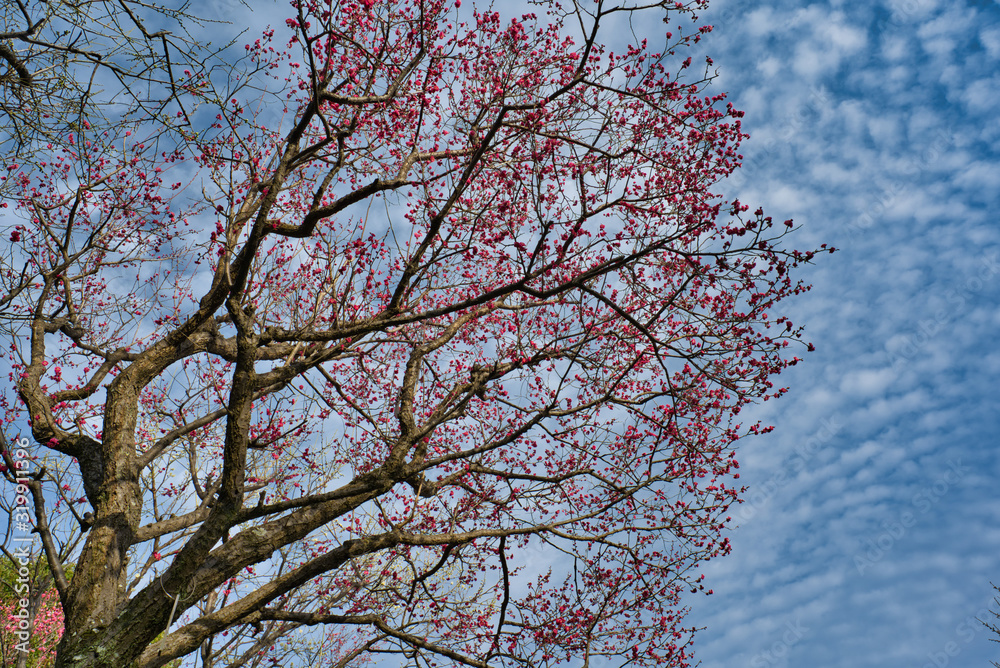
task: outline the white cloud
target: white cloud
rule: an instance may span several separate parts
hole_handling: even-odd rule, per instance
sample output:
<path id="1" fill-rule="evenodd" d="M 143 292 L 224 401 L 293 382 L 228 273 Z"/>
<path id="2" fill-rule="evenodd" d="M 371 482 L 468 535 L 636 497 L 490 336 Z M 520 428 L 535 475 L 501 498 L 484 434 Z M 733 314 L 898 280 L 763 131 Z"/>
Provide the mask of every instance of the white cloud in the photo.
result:
<path id="1" fill-rule="evenodd" d="M 988 26 L 979 31 L 979 39 L 990 58 L 995 60 L 1000 58 L 1000 29 L 995 26 Z"/>
<path id="2" fill-rule="evenodd" d="M 845 58 L 860 51 L 866 44 L 865 32 L 846 24 L 846 17 L 840 12 L 825 12 L 815 5 L 796 13 L 789 26 L 793 31 L 808 30 L 812 34 L 796 43 L 793 68 L 796 73 L 810 79 L 815 79 L 824 74 L 828 74 L 837 70 Z"/>
<path id="3" fill-rule="evenodd" d="M 968 165 L 968 167 L 956 177 L 956 183 L 965 187 L 979 189 L 1000 189 L 1000 163 L 977 160 Z"/>
<path id="4" fill-rule="evenodd" d="M 894 382 L 896 374 L 888 368 L 880 369 L 866 369 L 848 372 L 843 378 L 839 390 L 856 398 L 867 398 L 882 394 Z"/>
<path id="5" fill-rule="evenodd" d="M 963 95 L 963 101 L 967 104 L 970 111 L 978 113 L 989 112 L 995 118 L 997 110 L 998 100 L 1000 100 L 1000 77 L 995 75 L 987 78 L 981 78 L 967 83 Z"/>

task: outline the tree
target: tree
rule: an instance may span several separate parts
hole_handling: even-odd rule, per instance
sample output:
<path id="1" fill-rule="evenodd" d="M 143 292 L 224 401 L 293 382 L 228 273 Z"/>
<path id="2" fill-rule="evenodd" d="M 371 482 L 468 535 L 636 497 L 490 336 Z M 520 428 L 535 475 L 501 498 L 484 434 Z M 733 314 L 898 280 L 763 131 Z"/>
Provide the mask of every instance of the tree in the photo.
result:
<path id="1" fill-rule="evenodd" d="M 977 618 L 978 621 L 989 630 L 992 637 L 989 639 L 994 642 L 1000 642 L 1000 627 L 994 622 Z M 989 608 L 988 612 L 996 619 L 1000 619 L 1000 612 Z M 1000 606 L 1000 597 L 994 596 L 993 601 L 992 602 Z M 1000 663 L 991 660 L 991 664 L 997 668 L 1000 668 Z M 992 583 L 991 583 L 995 591 L 1000 592 L 1000 587 Z"/>
<path id="2" fill-rule="evenodd" d="M 203 62 L 217 51 L 189 36 L 188 25 L 200 26 L 205 22 L 177 7 L 159 6 L 135 0 L 15 0 L 0 7 L 0 64 L 6 69 L 0 76 L 0 145 L 10 163 L 30 163 L 43 146 L 61 145 L 70 133 L 65 130 L 109 126 L 120 118 L 143 117 L 165 128 L 189 125 L 188 107 L 179 93 L 172 71 Z M 149 28 L 167 22 L 171 30 Z"/>
<path id="3" fill-rule="evenodd" d="M 4 549 L 5 555 L 0 561 L 0 657 L 3 665 L 13 668 L 47 668 L 54 664 L 55 652 L 62 630 L 62 616 L 57 593 L 52 584 L 53 580 L 43 560 L 35 559 L 30 561 L 22 572 L 24 577 L 19 577 L 20 561 L 9 551 Z M 26 635 L 18 635 L 20 630 Z"/>
<path id="4" fill-rule="evenodd" d="M 634 665 L 688 665 L 693 629 L 684 626 L 683 592 L 704 589 L 697 564 L 728 552 L 726 509 L 739 498 L 733 443 L 768 428 L 737 421 L 746 404 L 782 395 L 772 376 L 799 360 L 786 350 L 801 331 L 775 310 L 782 299 L 807 289 L 789 274 L 815 253 L 784 249 L 780 240 L 791 228 L 713 193 L 713 184 L 739 166 L 740 116 L 678 52 L 711 30 L 684 28 L 703 3 L 539 3 L 535 13 L 511 19 L 449 1 L 296 0 L 287 45 L 271 32 L 246 47 L 245 68 L 220 80 L 212 61 L 179 73 L 156 113 L 57 129 L 64 144 L 34 155 L 45 170 L 10 168 L 12 246 L 3 266 L 15 401 L 4 399 L 8 425 L 28 424 L 35 444 L 34 515 L 66 619 L 56 666 L 162 666 L 197 651 L 204 665 L 256 665 L 311 651 L 309 665 L 349 666 L 386 657 L 413 665 L 542 666 L 570 660 L 592 665 L 611 656 Z M 632 26 L 631 42 L 610 48 L 598 38 L 610 27 Z M 164 127 L 163 117 L 199 108 L 190 127 Z"/>

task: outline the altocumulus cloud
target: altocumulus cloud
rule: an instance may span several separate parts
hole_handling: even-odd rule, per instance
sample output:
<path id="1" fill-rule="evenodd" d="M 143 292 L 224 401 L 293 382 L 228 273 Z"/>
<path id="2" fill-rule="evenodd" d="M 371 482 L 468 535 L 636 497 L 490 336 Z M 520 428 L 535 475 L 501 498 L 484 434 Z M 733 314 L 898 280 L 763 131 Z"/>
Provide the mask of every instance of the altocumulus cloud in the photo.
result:
<path id="1" fill-rule="evenodd" d="M 1000 429 L 995 383 L 1000 367 L 995 335 L 1000 325 L 1000 229 L 994 219 L 1000 204 L 1000 128 L 994 117 L 1000 94 L 1000 5 L 993 1 L 895 0 L 869 3 L 775 0 L 764 6 L 748 0 L 715 0 L 703 19 L 716 27 L 705 49 L 720 70 L 719 85 L 746 115 L 745 170 L 727 184 L 724 192 L 764 206 L 769 215 L 801 224 L 796 245 L 829 243 L 843 250 L 812 267 L 813 291 L 793 306 L 818 350 L 786 376 L 793 393 L 759 408 L 753 417 L 778 425 L 776 432 L 741 444 L 742 479 L 751 487 L 746 505 L 734 509 L 733 555 L 706 568 L 713 597 L 691 597 L 691 622 L 704 627 L 695 650 L 704 668 L 807 666 L 866 668 L 988 665 L 1000 652 L 976 618 L 987 618 L 992 602 L 991 579 L 1000 583 L 1000 530 L 994 481 L 1000 474 L 995 435 Z"/>

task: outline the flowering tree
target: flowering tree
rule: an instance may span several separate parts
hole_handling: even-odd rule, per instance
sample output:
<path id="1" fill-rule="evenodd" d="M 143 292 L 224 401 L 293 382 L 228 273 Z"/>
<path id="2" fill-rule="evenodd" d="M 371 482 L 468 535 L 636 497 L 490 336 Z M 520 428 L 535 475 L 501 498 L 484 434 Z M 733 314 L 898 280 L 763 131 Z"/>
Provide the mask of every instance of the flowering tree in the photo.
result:
<path id="1" fill-rule="evenodd" d="M 20 560 L 8 551 L 0 561 L 0 657 L 2 665 L 14 668 L 38 668 L 49 667 L 54 664 L 56 648 L 62 632 L 63 618 L 57 592 L 52 586 L 52 578 L 43 561 L 35 559 L 23 569 L 19 578 Z"/>
<path id="2" fill-rule="evenodd" d="M 53 588 L 39 595 L 39 608 L 33 612 L 34 616 L 31 625 L 31 638 L 26 644 L 27 652 L 19 649 L 21 642 L 17 635 L 20 620 L 18 607 L 15 600 L 0 601 L 0 623 L 0 651 L 2 651 L 3 665 L 13 667 L 22 665 L 31 668 L 40 668 L 54 665 L 56 646 L 61 635 L 63 618 L 57 594 Z"/>
<path id="3" fill-rule="evenodd" d="M 113 122 L 114 117 L 140 113 L 161 123 L 172 123 L 165 113 L 168 102 L 185 117 L 185 108 L 171 70 L 188 62 L 203 62 L 207 54 L 187 32 L 186 25 L 203 23 L 197 18 L 175 7 L 159 6 L 135 0 L 18 0 L 0 5 L 0 116 L 0 146 L 9 162 L 28 159 L 47 143 L 61 145 L 68 134 L 65 129 Z M 115 95 L 102 94 L 102 88 L 113 81 L 127 85 L 115 87 Z M 148 27 L 169 21 L 171 30 Z M 158 89 L 160 99 L 149 99 L 150 88 Z"/>
<path id="4" fill-rule="evenodd" d="M 990 640 L 994 642 L 1000 642 L 1000 626 L 995 622 L 977 618 L 978 621 L 990 631 Z M 1000 620 L 1000 613 L 990 608 L 988 611 L 992 617 Z M 993 602 L 1000 606 L 1000 597 L 994 595 Z M 1000 663 L 991 660 L 991 664 L 997 668 L 1000 668 Z M 995 591 L 1000 593 L 1000 587 L 991 583 Z"/>
<path id="5" fill-rule="evenodd" d="M 801 332 L 776 310 L 779 301 L 805 289 L 789 272 L 814 256 L 779 245 L 790 228 L 713 193 L 712 185 L 739 166 L 740 117 L 677 52 L 711 30 L 690 21 L 705 2 L 541 2 L 533 13 L 511 19 L 450 0 L 296 0 L 287 44 L 270 33 L 246 47 L 245 68 L 220 80 L 212 62 L 178 72 L 168 100 L 196 120 L 165 133 L 162 115 L 125 119 L 113 127 L 80 124 L 43 158 L 44 171 L 10 167 L 6 179 L 15 184 L 3 298 L 17 401 L 5 400 L 8 424 L 28 424 L 38 447 L 34 513 L 66 618 L 56 666 L 162 666 L 198 651 L 205 666 L 273 662 L 344 666 L 386 660 L 414 665 L 537 666 L 616 659 L 636 665 L 688 665 L 692 629 L 683 626 L 682 593 L 703 588 L 698 563 L 727 553 L 726 511 L 739 495 L 732 444 L 763 427 L 738 423 L 737 413 L 750 402 L 780 395 L 772 376 L 798 360 L 785 349 Z M 599 39 L 610 26 L 622 43 L 611 48 Z"/>

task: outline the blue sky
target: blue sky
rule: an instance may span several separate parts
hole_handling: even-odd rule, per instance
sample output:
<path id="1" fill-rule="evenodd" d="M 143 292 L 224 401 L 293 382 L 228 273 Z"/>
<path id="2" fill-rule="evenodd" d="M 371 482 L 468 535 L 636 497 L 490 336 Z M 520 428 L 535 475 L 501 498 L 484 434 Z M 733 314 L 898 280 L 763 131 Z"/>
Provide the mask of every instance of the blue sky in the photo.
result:
<path id="1" fill-rule="evenodd" d="M 716 0 L 702 19 L 716 28 L 703 45 L 721 72 L 716 83 L 746 115 L 745 168 L 724 189 L 780 220 L 791 216 L 799 225 L 797 246 L 828 242 L 842 250 L 807 270 L 814 289 L 790 307 L 819 350 L 781 378 L 793 391 L 781 401 L 763 405 L 757 415 L 778 427 L 774 433 L 739 445 L 749 500 L 734 512 L 733 555 L 706 565 L 712 597 L 692 599 L 689 622 L 706 627 L 695 643 L 703 668 L 809 666 L 867 668 L 983 666 L 1000 659 L 1000 648 L 974 619 L 993 605 L 991 580 L 1000 584 L 1000 519 L 995 481 L 1000 473 L 997 331 L 1000 327 L 1000 134 L 996 106 L 1000 98 L 1000 4 L 994 1 L 897 0 L 872 2 Z"/>

